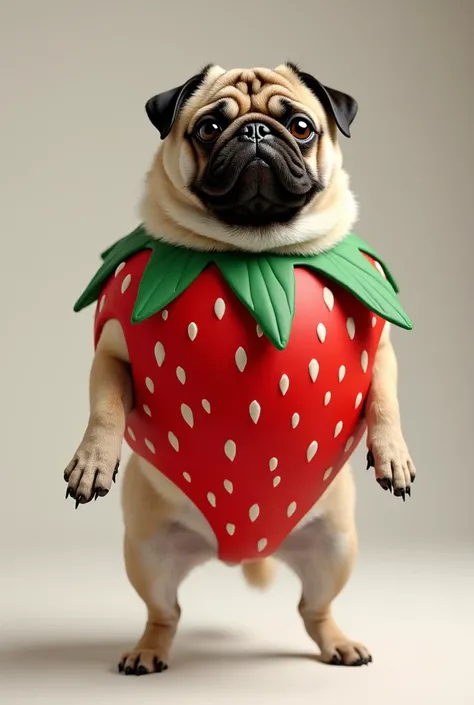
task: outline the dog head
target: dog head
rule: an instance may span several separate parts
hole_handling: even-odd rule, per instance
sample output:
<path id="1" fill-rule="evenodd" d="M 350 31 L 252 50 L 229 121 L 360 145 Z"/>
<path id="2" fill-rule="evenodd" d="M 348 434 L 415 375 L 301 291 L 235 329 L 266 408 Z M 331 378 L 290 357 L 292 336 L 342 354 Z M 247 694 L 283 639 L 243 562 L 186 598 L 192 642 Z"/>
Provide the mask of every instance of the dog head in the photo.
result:
<path id="1" fill-rule="evenodd" d="M 148 117 L 161 134 L 163 145 L 150 173 L 145 201 L 145 216 L 156 208 L 181 227 L 189 229 L 198 236 L 239 248 L 257 251 L 301 243 L 317 237 L 333 225 L 329 212 L 335 205 L 348 209 L 348 183 L 343 184 L 342 160 L 337 137 L 338 132 L 350 137 L 350 126 L 357 112 L 357 103 L 349 95 L 325 86 L 312 76 L 289 64 L 273 70 L 261 69 L 225 71 L 219 67 L 209 66 L 181 86 L 151 98 L 146 105 Z"/>

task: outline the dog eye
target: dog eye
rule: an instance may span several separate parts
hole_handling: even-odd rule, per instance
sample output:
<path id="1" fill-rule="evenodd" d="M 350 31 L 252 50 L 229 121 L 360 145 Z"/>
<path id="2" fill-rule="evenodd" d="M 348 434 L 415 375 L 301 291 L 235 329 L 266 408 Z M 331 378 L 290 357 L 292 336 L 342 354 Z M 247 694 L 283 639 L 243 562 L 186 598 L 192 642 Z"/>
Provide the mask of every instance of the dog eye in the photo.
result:
<path id="1" fill-rule="evenodd" d="M 296 117 L 289 124 L 288 128 L 293 137 L 299 141 L 305 142 L 312 138 L 315 132 L 314 128 L 310 121 L 305 118 L 301 117 Z"/>
<path id="2" fill-rule="evenodd" d="M 208 117 L 200 121 L 196 129 L 196 135 L 202 142 L 209 143 L 216 141 L 219 137 L 222 132 L 222 128 L 216 120 L 216 119 L 212 117 Z"/>

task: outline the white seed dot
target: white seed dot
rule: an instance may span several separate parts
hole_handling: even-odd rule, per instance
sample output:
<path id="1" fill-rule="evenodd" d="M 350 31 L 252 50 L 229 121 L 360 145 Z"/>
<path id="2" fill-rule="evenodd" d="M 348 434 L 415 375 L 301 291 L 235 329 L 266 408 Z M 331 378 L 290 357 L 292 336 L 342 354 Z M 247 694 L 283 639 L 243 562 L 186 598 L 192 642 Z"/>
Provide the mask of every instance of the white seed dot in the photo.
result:
<path id="1" fill-rule="evenodd" d="M 357 409 L 360 405 L 362 401 L 363 396 L 362 393 L 359 392 L 357 395 L 355 403 L 355 408 Z"/>
<path id="2" fill-rule="evenodd" d="M 333 293 L 329 288 L 325 287 L 323 291 L 323 298 L 326 305 L 330 312 L 331 310 L 332 312 L 334 305 L 334 297 Z"/>
<path id="3" fill-rule="evenodd" d="M 165 322 L 168 319 L 169 313 L 167 309 L 164 309 L 162 312 L 162 318 Z"/>
<path id="4" fill-rule="evenodd" d="M 150 393 L 154 394 L 154 384 L 153 380 L 149 377 L 146 377 L 145 382 L 146 386 Z"/>
<path id="5" fill-rule="evenodd" d="M 291 423 L 293 429 L 295 429 L 299 424 L 300 420 L 300 416 L 298 413 L 294 413 L 292 416 Z"/>
<path id="6" fill-rule="evenodd" d="M 252 401 L 249 407 L 249 413 L 252 420 L 255 424 L 257 424 L 259 420 L 261 413 L 261 408 L 258 402 L 254 400 L 255 401 Z"/>
<path id="7" fill-rule="evenodd" d="M 346 373 L 346 367 L 343 365 L 341 365 L 339 369 L 338 376 L 339 382 L 341 382 L 344 380 Z"/>
<path id="8" fill-rule="evenodd" d="M 223 317 L 225 313 L 226 308 L 224 300 L 222 298 L 218 298 L 215 302 L 214 306 L 214 310 L 215 314 L 218 319 L 218 320 L 222 320 Z"/>
<path id="9" fill-rule="evenodd" d="M 103 295 L 100 300 L 99 307 L 99 311 L 100 313 L 103 311 L 105 304 L 106 300 L 106 296 L 104 295 Z"/>
<path id="10" fill-rule="evenodd" d="M 129 273 L 123 280 L 121 286 L 121 293 L 123 294 L 126 292 L 130 285 L 132 277 Z"/>
<path id="11" fill-rule="evenodd" d="M 165 357 L 165 350 L 163 345 L 161 342 L 157 342 L 154 349 L 155 358 L 157 362 L 158 366 L 160 366 L 161 367 L 164 361 Z"/>
<path id="12" fill-rule="evenodd" d="M 377 261 L 375 261 L 374 264 L 375 267 L 384 278 L 386 278 L 386 276 L 383 268 L 381 264 Z"/>
<path id="13" fill-rule="evenodd" d="M 125 262 L 121 262 L 117 267 L 115 271 L 115 277 L 119 275 L 120 273 L 124 268 L 126 264 Z"/>
<path id="14" fill-rule="evenodd" d="M 188 326 L 188 335 L 191 341 L 194 341 L 196 338 L 198 333 L 198 329 L 197 325 L 193 322 L 191 322 Z"/>
<path id="15" fill-rule="evenodd" d="M 326 335 L 327 333 L 325 325 L 321 323 L 320 322 L 317 326 L 317 335 L 321 343 L 324 343 L 326 339 Z"/>
<path id="16" fill-rule="evenodd" d="M 329 391 L 325 394 L 324 401 L 324 405 L 327 406 L 329 405 L 332 396 L 330 391 Z"/>
<path id="17" fill-rule="evenodd" d="M 208 501 L 211 506 L 215 508 L 216 506 L 216 499 L 215 495 L 211 492 L 209 492 L 207 496 Z"/>
<path id="18" fill-rule="evenodd" d="M 179 452 L 179 443 L 178 439 L 174 433 L 170 431 L 168 434 L 168 439 L 170 444 L 176 452 Z"/>
<path id="19" fill-rule="evenodd" d="M 268 542 L 266 538 L 263 538 L 259 540 L 257 546 L 259 552 L 263 552 L 267 546 L 268 544 Z"/>
<path id="20" fill-rule="evenodd" d="M 280 380 L 279 385 L 280 390 L 282 395 L 285 396 L 288 391 L 290 383 L 290 381 L 288 375 L 284 374 L 283 374 Z"/>
<path id="21" fill-rule="evenodd" d="M 324 481 L 327 481 L 331 475 L 333 471 L 333 469 L 334 468 L 330 467 L 325 471 L 323 478 Z"/>
<path id="22" fill-rule="evenodd" d="M 349 317 L 347 320 L 346 325 L 347 331 L 350 339 L 353 340 L 355 336 L 355 323 L 353 318 Z"/>
<path id="23" fill-rule="evenodd" d="M 279 485 L 281 481 L 281 477 L 279 476 L 275 476 L 273 480 L 273 486 L 275 489 Z"/>
<path id="24" fill-rule="evenodd" d="M 132 428 L 128 427 L 128 433 L 130 437 L 133 441 L 136 441 L 136 437 L 134 432 Z"/>
<path id="25" fill-rule="evenodd" d="M 226 479 L 223 484 L 226 491 L 230 494 L 234 493 L 233 492 L 233 484 L 230 480 Z"/>
<path id="26" fill-rule="evenodd" d="M 187 405 L 183 403 L 181 406 L 181 413 L 184 420 L 190 428 L 194 428 L 194 417 L 192 409 Z"/>
<path id="27" fill-rule="evenodd" d="M 149 439 L 145 438 L 145 444 L 149 451 L 154 454 L 155 452 L 155 447 L 154 445 Z"/>
<path id="28" fill-rule="evenodd" d="M 263 336 L 263 331 L 260 325 L 258 323 L 256 327 L 257 336 L 260 338 Z"/>
<path id="29" fill-rule="evenodd" d="M 225 454 L 232 463 L 235 459 L 236 455 L 236 445 L 234 441 L 233 440 L 229 440 L 225 442 L 224 450 Z"/>
<path id="30" fill-rule="evenodd" d="M 209 415 L 211 412 L 211 406 L 208 400 L 204 399 L 201 401 L 203 408 Z"/>
<path id="31" fill-rule="evenodd" d="M 296 502 L 292 502 L 288 507 L 287 510 L 287 514 L 288 518 L 291 518 L 295 513 L 297 508 L 297 504 Z"/>
<path id="32" fill-rule="evenodd" d="M 319 364 L 316 359 L 312 359 L 309 364 L 309 374 L 311 379 L 313 383 L 315 382 L 318 376 L 319 372 Z"/>
<path id="33" fill-rule="evenodd" d="M 189 483 L 191 483 L 191 475 L 187 472 L 183 472 L 183 476 L 185 480 Z"/>
<path id="34" fill-rule="evenodd" d="M 310 462 L 312 461 L 316 454 L 318 449 L 318 444 L 316 441 L 312 441 L 308 447 L 307 452 L 307 461 Z"/>
<path id="35" fill-rule="evenodd" d="M 354 442 L 354 437 L 351 436 L 348 440 L 345 447 L 345 452 L 347 453 L 351 448 Z"/>
<path id="36" fill-rule="evenodd" d="M 278 459 L 275 457 L 274 457 L 270 459 L 269 464 L 269 468 L 271 472 L 274 472 L 278 466 Z"/>
<path id="37" fill-rule="evenodd" d="M 255 522 L 258 518 L 260 514 L 260 509 L 258 504 L 255 504 L 250 507 L 249 512 L 249 517 L 251 521 L 251 522 Z"/>
<path id="38" fill-rule="evenodd" d="M 374 315 L 371 320 L 371 323 L 372 327 L 375 327 L 377 323 L 377 319 Z"/>
<path id="39" fill-rule="evenodd" d="M 339 436 L 343 428 L 343 422 L 341 421 L 339 421 L 336 425 L 334 433 L 334 436 L 335 438 Z"/>
<path id="40" fill-rule="evenodd" d="M 232 536 L 235 534 L 235 530 L 236 528 L 234 524 L 228 523 L 226 526 L 226 530 L 229 535 Z"/>
<path id="41" fill-rule="evenodd" d="M 366 350 L 364 350 L 361 355 L 361 364 L 363 372 L 366 373 L 368 368 L 369 359 L 368 354 Z"/>
<path id="42" fill-rule="evenodd" d="M 149 406 L 145 404 L 144 406 L 143 404 L 143 409 L 146 415 L 148 415 L 150 418 L 152 415 L 152 414 Z"/>
<path id="43" fill-rule="evenodd" d="M 247 356 L 245 350 L 241 347 L 239 347 L 236 352 L 235 355 L 235 361 L 238 368 L 240 372 L 244 371 L 247 364 Z"/>
<path id="44" fill-rule="evenodd" d="M 185 385 L 186 379 L 186 374 L 183 368 L 179 366 L 176 369 L 176 375 L 181 384 Z"/>

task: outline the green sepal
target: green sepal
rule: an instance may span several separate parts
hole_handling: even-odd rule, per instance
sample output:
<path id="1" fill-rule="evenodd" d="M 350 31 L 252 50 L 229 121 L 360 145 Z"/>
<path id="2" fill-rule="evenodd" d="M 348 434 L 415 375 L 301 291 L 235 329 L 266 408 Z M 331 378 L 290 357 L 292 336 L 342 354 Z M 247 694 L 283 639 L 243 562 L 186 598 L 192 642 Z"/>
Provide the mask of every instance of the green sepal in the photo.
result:
<path id="1" fill-rule="evenodd" d="M 132 315 L 132 323 L 138 323 L 145 320 L 159 311 L 170 303 L 188 288 L 202 272 L 212 259 L 212 254 L 172 246 L 159 241 L 155 241 L 150 259 L 142 276 Z"/>
<path id="2" fill-rule="evenodd" d="M 101 253 L 101 259 L 104 260 L 108 257 L 117 246 L 124 246 L 129 243 L 133 243 L 136 237 L 141 235 L 147 236 L 149 240 L 154 239 L 146 231 L 142 224 L 141 224 L 130 233 L 122 238 L 118 240 Z"/>
<path id="3" fill-rule="evenodd" d="M 386 320 L 402 328 L 411 329 L 413 325 L 397 299 L 398 287 L 388 268 L 373 249 L 357 236 L 351 234 L 329 251 L 310 256 L 291 256 L 287 255 L 204 252 L 169 245 L 149 235 L 142 224 L 131 233 L 115 243 L 102 253 L 103 263 L 73 308 L 76 312 L 96 301 L 103 287 L 118 265 L 140 251 L 151 248 L 152 254 L 143 273 L 132 315 L 133 324 L 145 320 L 167 306 L 189 287 L 209 264 L 215 263 L 231 289 L 256 320 L 269 340 L 280 350 L 285 348 L 290 336 L 295 310 L 295 284 L 294 267 L 301 266 L 321 273 L 350 292 L 368 308 Z M 385 279 L 362 253 L 369 255 L 379 262 L 385 274 Z"/>
<path id="4" fill-rule="evenodd" d="M 361 246 L 352 238 L 348 238 L 332 249 L 318 255 L 294 259 L 295 266 L 303 266 L 323 274 L 350 292 L 369 309 L 386 320 L 404 329 L 411 330 L 413 326 L 411 321 L 398 300 L 393 279 L 387 270 L 387 280 L 383 277 L 361 252 Z M 380 261 L 377 255 L 372 251 L 367 253 Z M 369 247 L 364 247 L 366 253 Z"/>
<path id="5" fill-rule="evenodd" d="M 290 337 L 292 323 L 295 311 L 295 279 L 293 266 L 290 258 L 272 255 L 262 255 L 246 257 L 238 255 L 220 255 L 216 263 L 227 282 L 236 295 L 258 322 L 265 334 L 279 350 L 284 349 Z"/>
<path id="6" fill-rule="evenodd" d="M 395 292 L 399 294 L 399 287 L 391 272 L 385 263 L 374 249 L 357 235 L 351 232 L 347 237 L 343 243 L 350 243 L 354 245 L 362 252 L 377 260 L 381 266 L 387 278 Z"/>
<path id="7" fill-rule="evenodd" d="M 116 243 L 108 250 L 104 256 L 104 262 L 75 304 L 74 311 L 77 312 L 96 301 L 105 283 L 122 261 L 125 261 L 138 252 L 153 247 L 154 239 L 147 233 L 143 227 L 139 227 L 132 233 Z"/>

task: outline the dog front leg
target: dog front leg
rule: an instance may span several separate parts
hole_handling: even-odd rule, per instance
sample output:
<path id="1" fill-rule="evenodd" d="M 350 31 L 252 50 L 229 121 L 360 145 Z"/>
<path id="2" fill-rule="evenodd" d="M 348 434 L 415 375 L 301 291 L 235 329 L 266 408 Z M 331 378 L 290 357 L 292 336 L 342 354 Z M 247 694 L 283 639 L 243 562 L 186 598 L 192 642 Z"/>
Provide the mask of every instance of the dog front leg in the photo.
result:
<path id="1" fill-rule="evenodd" d="M 383 489 L 392 491 L 405 500 L 405 496 L 411 494 L 411 485 L 415 479 L 416 471 L 403 436 L 401 425 L 397 389 L 397 381 L 398 373 L 396 356 L 389 337 L 389 327 L 387 325 L 375 358 L 371 387 L 366 404 L 366 414 L 368 429 L 368 468 L 374 467 L 377 481 Z"/>
<path id="2" fill-rule="evenodd" d="M 81 443 L 74 456 L 64 472 L 64 478 L 67 483 L 66 498 L 70 496 L 76 501 L 76 507 L 108 493 L 117 473 L 120 460 L 122 442 L 125 429 L 126 418 L 132 406 L 132 384 L 128 363 L 118 358 L 107 336 L 103 335 L 97 347 L 90 374 L 90 412 L 89 421 Z"/>

